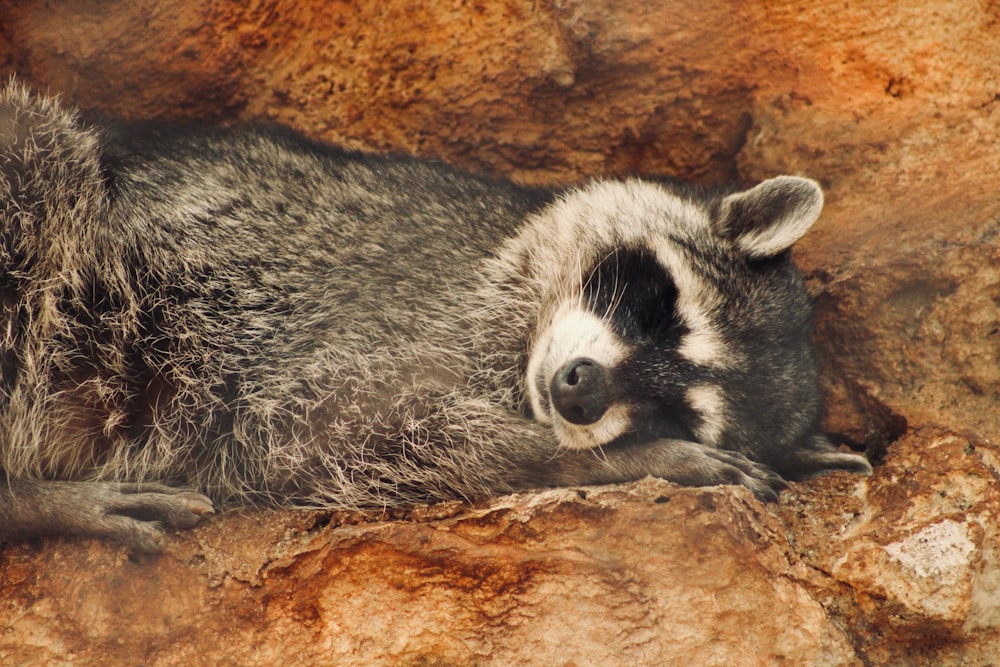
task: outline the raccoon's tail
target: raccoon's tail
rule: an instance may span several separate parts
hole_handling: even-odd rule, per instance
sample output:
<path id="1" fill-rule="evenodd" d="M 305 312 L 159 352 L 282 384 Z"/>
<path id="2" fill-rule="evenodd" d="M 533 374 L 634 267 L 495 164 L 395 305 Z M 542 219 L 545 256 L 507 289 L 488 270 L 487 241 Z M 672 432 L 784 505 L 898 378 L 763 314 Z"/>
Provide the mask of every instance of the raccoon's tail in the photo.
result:
<path id="1" fill-rule="evenodd" d="M 56 99 L 35 94 L 12 77 L 7 83 L 0 82 L 0 273 L 7 275 L 33 276 L 37 280 L 72 281 L 82 258 L 93 252 L 95 240 L 92 222 L 107 205 L 106 189 L 101 174 L 99 133 L 82 123 L 75 112 L 64 108 Z"/>

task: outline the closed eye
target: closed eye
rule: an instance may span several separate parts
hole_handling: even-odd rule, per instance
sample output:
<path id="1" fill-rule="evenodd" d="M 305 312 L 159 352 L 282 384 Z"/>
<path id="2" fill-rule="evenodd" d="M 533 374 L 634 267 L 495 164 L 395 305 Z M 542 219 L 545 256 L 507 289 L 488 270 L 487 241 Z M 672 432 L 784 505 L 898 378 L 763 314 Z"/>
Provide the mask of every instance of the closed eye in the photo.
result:
<path id="1" fill-rule="evenodd" d="M 592 269 L 584 286 L 584 296 L 591 311 L 607 319 L 613 328 L 628 339 L 661 339 L 670 335 L 681 326 L 681 321 L 677 309 L 678 290 L 673 280 L 652 252 L 638 248 L 618 248 L 604 255 L 600 262 Z"/>

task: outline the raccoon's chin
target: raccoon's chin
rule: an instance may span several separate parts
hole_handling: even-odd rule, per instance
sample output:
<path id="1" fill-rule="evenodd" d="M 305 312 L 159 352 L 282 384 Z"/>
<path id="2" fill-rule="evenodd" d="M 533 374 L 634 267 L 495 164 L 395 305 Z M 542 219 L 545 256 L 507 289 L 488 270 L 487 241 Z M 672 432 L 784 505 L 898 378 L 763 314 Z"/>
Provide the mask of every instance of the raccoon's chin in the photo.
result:
<path id="1" fill-rule="evenodd" d="M 590 424 L 582 425 L 572 423 L 557 415 L 550 415 L 553 429 L 560 444 L 564 447 L 571 449 L 587 449 L 601 446 L 613 442 L 632 430 L 632 425 L 628 407 L 622 404 L 612 404 L 603 414 L 600 419 Z"/>
<path id="2" fill-rule="evenodd" d="M 589 425 L 577 425 L 562 419 L 554 409 L 548 418 L 560 443 L 565 448 L 583 449 L 607 446 L 632 445 L 642 445 L 664 440 L 681 440 L 691 442 L 701 442 L 696 433 L 674 412 L 662 409 L 653 411 L 637 406 L 613 403 L 599 420 Z"/>
<path id="3" fill-rule="evenodd" d="M 663 440 L 682 440 L 692 442 L 702 442 L 691 429 L 682 420 L 680 416 L 671 411 L 661 409 L 651 413 L 637 408 L 631 415 L 632 421 L 629 429 L 611 444 L 632 444 L 641 445 Z"/>

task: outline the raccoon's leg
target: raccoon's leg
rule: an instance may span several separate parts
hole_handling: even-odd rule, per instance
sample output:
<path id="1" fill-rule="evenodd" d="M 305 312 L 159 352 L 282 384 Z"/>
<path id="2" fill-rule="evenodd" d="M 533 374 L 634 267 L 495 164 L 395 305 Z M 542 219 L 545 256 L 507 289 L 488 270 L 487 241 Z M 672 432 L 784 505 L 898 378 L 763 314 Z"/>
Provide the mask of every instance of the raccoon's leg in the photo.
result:
<path id="1" fill-rule="evenodd" d="M 722 484 L 743 485 L 762 501 L 776 501 L 780 490 L 788 487 L 782 477 L 765 465 L 752 461 L 739 453 L 715 448 L 689 441 L 673 439 L 663 439 L 648 443 L 619 445 L 614 444 L 591 450 L 564 450 L 550 462 L 551 473 L 559 485 L 613 483 L 639 479 L 648 475 L 661 478 L 685 486 L 709 486 Z"/>
<path id="2" fill-rule="evenodd" d="M 369 473 L 349 475 L 355 481 L 365 478 L 370 488 L 381 486 L 380 494 L 397 497 L 405 491 L 407 500 L 425 501 L 457 496 L 473 498 L 535 488 L 618 483 L 640 479 L 650 475 L 688 486 L 742 484 L 763 500 L 774 500 L 787 483 L 767 466 L 752 461 L 739 454 L 683 440 L 665 439 L 642 444 L 621 444 L 592 449 L 568 449 L 559 445 L 551 428 L 484 399 L 451 395 L 430 402 L 425 395 L 423 415 L 410 415 L 398 422 L 406 425 L 398 432 L 387 435 L 387 444 L 377 465 L 369 457 L 364 465 Z M 379 466 L 376 475 L 369 471 Z"/>
<path id="3" fill-rule="evenodd" d="M 110 537 L 137 551 L 155 553 L 163 549 L 163 527 L 184 529 L 195 526 L 204 515 L 214 513 L 210 499 L 198 493 L 159 484 L 125 484 L 83 481 L 77 482 L 23 480 L 11 480 L 4 485 L 0 481 L 0 541 L 48 535 L 65 535 Z"/>

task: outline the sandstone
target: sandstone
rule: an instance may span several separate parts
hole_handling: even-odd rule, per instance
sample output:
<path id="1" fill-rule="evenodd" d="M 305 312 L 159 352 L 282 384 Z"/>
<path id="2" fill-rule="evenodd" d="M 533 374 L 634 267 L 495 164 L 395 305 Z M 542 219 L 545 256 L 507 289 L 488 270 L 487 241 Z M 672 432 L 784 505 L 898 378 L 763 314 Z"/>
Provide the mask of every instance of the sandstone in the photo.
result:
<path id="1" fill-rule="evenodd" d="M 913 430 L 890 447 L 885 462 L 864 482 L 841 479 L 822 480 L 799 487 L 802 493 L 781 506 L 790 543 L 808 567 L 822 574 L 820 585 L 829 592 L 834 584 L 845 586 L 849 599 L 826 608 L 838 609 L 854 638 L 860 654 L 871 664 L 927 665 L 966 664 L 969 655 L 989 655 L 1000 648 L 996 633 L 1000 610 L 996 548 L 999 538 L 997 521 L 1000 450 L 993 444 L 937 426 L 928 425 Z M 837 493 L 829 493 L 829 484 L 838 484 Z M 982 634 L 982 642 L 969 641 Z"/>
<path id="2" fill-rule="evenodd" d="M 165 556 L 137 561 L 103 545 L 56 541 L 7 548 L 0 563 L 3 574 L 23 573 L 5 587 L 2 618 L 9 631 L 0 640 L 3 662 L 56 664 L 68 658 L 85 663 L 130 664 L 138 657 L 148 664 L 342 664 L 753 665 L 788 659 L 793 664 L 858 664 L 846 633 L 828 619 L 823 606 L 798 582 L 777 517 L 744 492 L 727 489 L 683 490 L 661 481 L 649 480 L 617 488 L 565 489 L 500 499 L 478 508 L 452 508 L 454 515 L 428 522 L 397 521 L 328 526 L 314 513 L 312 525 L 297 513 L 235 516 L 176 539 Z"/>
<path id="3" fill-rule="evenodd" d="M 479 506 L 449 505 L 388 517 L 300 512 L 232 512 L 174 540 L 161 558 L 137 558 L 103 543 L 54 540 L 0 550 L 0 664 L 215 664 L 752 665 L 785 664 L 946 665 L 995 664 L 1000 653 L 997 493 L 1000 378 L 1000 47 L 996 4 L 903 0 L 877 4 L 600 1 L 383 3 L 265 0 L 236 4 L 213 0 L 20 3 L 0 0 L 0 75 L 13 74 L 93 111 L 135 118 L 274 120 L 353 147 L 418 154 L 531 183 L 571 182 L 606 173 L 656 172 L 709 181 L 801 173 L 820 179 L 828 196 L 824 217 L 796 251 L 819 307 L 817 337 L 828 396 L 826 427 L 847 446 L 867 449 L 877 466 L 870 479 L 838 475 L 793 485 L 777 505 L 762 506 L 737 489 L 681 489 L 652 480 L 615 488 L 557 490 L 499 499 Z"/>
<path id="4" fill-rule="evenodd" d="M 684 489 L 653 478 L 622 486 L 555 490 L 506 497 L 471 507 L 458 503 L 419 509 L 391 520 L 340 512 L 235 512 L 173 539 L 162 557 L 137 557 L 96 541 L 55 540 L 10 546 L 1 552 L 0 656 L 5 664 L 254 664 L 711 665 L 809 664 L 964 665 L 1000 650 L 1000 570 L 996 559 L 999 449 L 989 443 L 936 426 L 924 426 L 891 445 L 887 460 L 869 479 L 841 474 L 793 485 L 778 504 L 763 505 L 739 488 Z"/>

